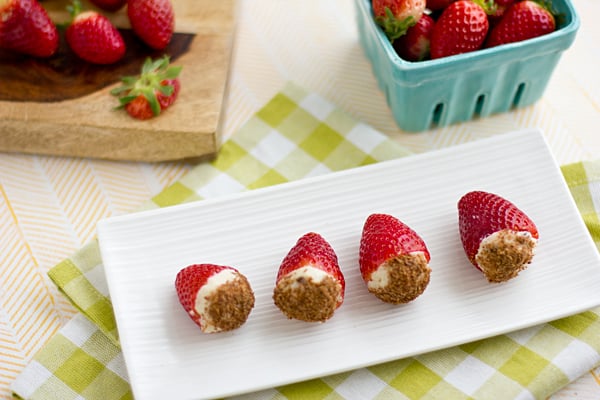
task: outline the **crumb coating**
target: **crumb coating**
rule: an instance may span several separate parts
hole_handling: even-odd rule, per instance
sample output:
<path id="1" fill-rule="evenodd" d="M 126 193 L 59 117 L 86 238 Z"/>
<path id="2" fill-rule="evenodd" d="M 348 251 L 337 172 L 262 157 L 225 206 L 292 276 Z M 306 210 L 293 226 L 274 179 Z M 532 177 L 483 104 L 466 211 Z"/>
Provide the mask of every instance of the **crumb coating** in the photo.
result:
<path id="1" fill-rule="evenodd" d="M 383 286 L 373 285 L 368 282 L 368 290 L 381 300 L 387 303 L 394 304 L 401 304 L 410 302 L 420 296 L 425 290 L 429 283 L 431 270 L 425 256 L 421 251 L 417 253 L 405 254 L 394 257 L 388 260 L 379 267 L 387 270 L 387 284 Z"/>
<path id="2" fill-rule="evenodd" d="M 205 316 L 215 328 L 215 332 L 230 331 L 238 328 L 244 324 L 254 306 L 255 300 L 254 294 L 246 277 L 240 274 L 236 278 L 223 284 L 210 295 L 205 298 L 209 305 Z"/>
<path id="3" fill-rule="evenodd" d="M 290 319 L 296 319 L 309 322 L 323 322 L 332 317 L 335 311 L 338 306 L 338 302 L 341 295 L 342 288 L 340 283 L 330 276 L 325 276 L 321 280 L 317 281 L 309 277 L 299 277 L 289 274 L 279 280 L 274 290 L 273 299 L 276 306 Z"/>
<path id="4" fill-rule="evenodd" d="M 477 265 L 485 275 L 489 282 L 497 283 L 507 281 L 515 277 L 531 263 L 534 255 L 534 251 L 537 241 L 527 232 L 519 232 L 507 229 L 495 233 L 494 240 L 483 240 L 481 243 L 475 259 Z"/>

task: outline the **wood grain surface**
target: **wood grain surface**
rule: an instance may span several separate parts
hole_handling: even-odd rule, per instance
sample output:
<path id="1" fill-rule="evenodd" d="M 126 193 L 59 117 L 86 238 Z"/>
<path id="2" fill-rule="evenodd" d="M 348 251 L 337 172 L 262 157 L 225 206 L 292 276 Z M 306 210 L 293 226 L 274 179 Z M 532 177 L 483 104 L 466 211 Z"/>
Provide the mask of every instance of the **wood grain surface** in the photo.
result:
<path id="1" fill-rule="evenodd" d="M 131 31 L 125 8 L 115 13 L 103 12 L 122 32 L 127 44 L 127 57 L 112 66 L 95 66 L 80 60 L 68 49 L 61 31 L 61 47 L 55 56 L 47 59 L 36 59 L 0 50 L 0 151 L 139 161 L 159 161 L 211 157 L 218 149 L 220 116 L 225 94 L 235 23 L 235 1 L 179 0 L 173 2 L 176 19 L 176 33 L 165 51 L 157 53 L 140 42 Z M 157 118 L 144 121 L 134 120 L 122 110 L 115 110 L 118 100 L 108 92 L 119 84 L 120 76 L 137 74 L 146 57 L 158 57 L 163 54 L 170 54 L 174 65 L 184 66 L 180 76 L 182 87 L 178 101 Z M 42 3 L 54 22 L 60 24 L 69 21 L 65 0 L 47 0 Z M 94 8 L 90 3 L 84 2 L 85 8 Z"/>

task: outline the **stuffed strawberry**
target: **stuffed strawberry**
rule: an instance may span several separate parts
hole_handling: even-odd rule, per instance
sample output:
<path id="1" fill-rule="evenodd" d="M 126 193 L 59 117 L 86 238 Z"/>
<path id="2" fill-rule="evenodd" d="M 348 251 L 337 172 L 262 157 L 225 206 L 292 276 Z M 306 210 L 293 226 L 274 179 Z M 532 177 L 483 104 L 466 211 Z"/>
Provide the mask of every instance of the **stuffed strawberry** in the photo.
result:
<path id="1" fill-rule="evenodd" d="M 549 10 L 539 3 L 531 0 L 526 0 L 513 3 L 508 7 L 497 24 L 491 31 L 486 43 L 486 47 L 493 47 L 498 45 L 526 40 L 553 32 L 556 28 L 556 24 L 554 16 Z"/>
<path id="2" fill-rule="evenodd" d="M 124 57 L 126 50 L 126 45 L 120 33 L 117 29 L 107 17 L 95 11 L 82 11 L 80 0 L 75 0 L 69 10 L 73 17 L 73 19 L 66 31 L 66 40 L 69 46 L 76 55 L 82 59 L 91 63 L 98 64 L 111 64 L 115 63 Z"/>
<path id="3" fill-rule="evenodd" d="M 174 32 L 175 22 L 174 10 L 170 0 L 127 0 L 127 13 L 132 29 L 139 38 L 150 47 L 157 50 L 162 50 L 168 45 Z"/>
<path id="4" fill-rule="evenodd" d="M 416 24 L 409 28 L 405 34 L 394 41 L 393 46 L 399 56 L 406 61 L 412 61 L 412 62 L 425 60 L 429 57 L 430 47 L 430 39 L 435 22 L 432 17 L 426 14 L 423 14 Z"/>
<path id="5" fill-rule="evenodd" d="M 459 0 L 452 3 L 443 10 L 436 23 L 431 36 L 430 54 L 432 59 L 436 59 L 448 56 L 474 51 L 481 48 L 486 38 L 489 28 L 489 23 L 486 10 L 478 4 L 470 0 Z"/>
<path id="6" fill-rule="evenodd" d="M 299 238 L 297 242 L 290 250 L 280 265 L 277 276 L 273 296 L 274 303 L 288 318 L 311 322 L 324 322 L 332 317 L 336 309 L 343 304 L 345 289 L 345 280 L 338 264 L 337 256 L 330 244 L 319 234 L 310 232 Z"/>
<path id="7" fill-rule="evenodd" d="M 470 262 L 484 273 L 489 282 L 504 282 L 517 276 L 532 260 L 539 235 L 537 228 L 533 221 L 522 211 L 509 201 L 495 194 L 481 191 L 473 191 L 464 195 L 458 202 L 459 230 L 462 243 L 466 254 Z"/>
<path id="8" fill-rule="evenodd" d="M 56 53 L 59 43 L 59 35 L 57 29 L 40 3 L 36 0 L 0 0 L 0 47 L 5 49 L 37 57 L 49 57 Z"/>
<path id="9" fill-rule="evenodd" d="M 236 329 L 244 324 L 254 306 L 255 298 L 251 287 L 246 277 L 233 267 L 210 264 L 192 264 L 179 271 L 176 277 L 175 286 L 180 303 L 193 321 L 199 326 L 202 332 L 209 333 L 228 331 Z"/>
<path id="10" fill-rule="evenodd" d="M 392 42 L 401 36 L 405 34 L 409 27 L 415 24 L 423 14 L 426 4 L 426 0 L 372 0 L 372 7 L 375 20 L 377 24 L 381 27 L 388 38 Z"/>
<path id="11" fill-rule="evenodd" d="M 157 116 L 164 110 L 171 106 L 177 98 L 181 85 L 178 77 L 181 71 L 182 67 L 178 67 L 170 66 L 169 57 L 165 56 L 154 61 L 149 58 L 143 64 L 140 76 L 128 76 L 122 78 L 122 85 L 112 90 L 111 93 L 119 98 L 120 105 L 119 108 L 124 108 L 131 117 L 143 120 Z"/>
<path id="12" fill-rule="evenodd" d="M 395 304 L 407 303 L 415 299 L 424 292 L 430 281 L 430 268 L 428 264 L 430 260 L 430 254 L 422 238 L 408 226 L 393 216 L 386 214 L 371 214 L 364 223 L 360 244 L 359 259 L 360 271 L 369 291 L 381 300 L 388 303 Z"/>

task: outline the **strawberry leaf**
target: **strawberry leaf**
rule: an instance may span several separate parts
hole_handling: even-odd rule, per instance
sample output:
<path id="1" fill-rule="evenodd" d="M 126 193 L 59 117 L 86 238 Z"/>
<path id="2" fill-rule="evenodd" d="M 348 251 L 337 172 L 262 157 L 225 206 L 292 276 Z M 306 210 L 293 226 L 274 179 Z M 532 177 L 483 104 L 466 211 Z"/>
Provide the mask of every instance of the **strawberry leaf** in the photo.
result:
<path id="1" fill-rule="evenodd" d="M 161 107 L 156 94 L 160 93 L 165 96 L 169 96 L 173 94 L 175 90 L 173 84 L 163 85 L 164 80 L 176 80 L 182 70 L 182 66 L 170 66 L 170 58 L 166 55 L 155 60 L 147 57 L 142 66 L 140 76 L 126 76 L 121 78 L 122 85 L 113 89 L 109 92 L 115 96 L 119 97 L 120 108 L 129 103 L 141 95 L 146 99 L 154 115 L 160 115 Z"/>

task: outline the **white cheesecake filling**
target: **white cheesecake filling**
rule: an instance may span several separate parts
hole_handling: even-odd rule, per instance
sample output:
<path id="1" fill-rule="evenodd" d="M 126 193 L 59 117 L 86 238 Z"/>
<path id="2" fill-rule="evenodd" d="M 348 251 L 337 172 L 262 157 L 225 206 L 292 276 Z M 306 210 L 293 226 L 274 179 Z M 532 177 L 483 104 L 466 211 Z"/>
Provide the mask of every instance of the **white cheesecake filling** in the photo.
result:
<path id="1" fill-rule="evenodd" d="M 222 285 L 231 281 L 237 278 L 237 272 L 230 269 L 224 269 L 219 272 L 209 277 L 207 281 L 200 289 L 197 294 L 194 308 L 196 313 L 200 316 L 200 326 L 202 331 L 207 333 L 218 332 L 219 330 L 212 322 L 208 313 L 210 303 L 207 299 Z"/>
<path id="2" fill-rule="evenodd" d="M 302 267 L 295 270 L 286 275 L 286 278 L 292 279 L 291 290 L 298 288 L 302 284 L 303 280 L 309 280 L 315 283 L 319 283 L 327 277 L 331 277 L 331 275 L 321 269 L 311 265 L 306 266 Z M 336 301 L 341 301 L 342 299 L 341 292 Z"/>
<path id="3" fill-rule="evenodd" d="M 369 282 L 367 284 L 369 290 L 378 290 L 385 289 L 389 285 L 390 279 L 390 266 L 387 262 L 383 262 L 377 269 L 371 273 Z M 408 253 L 408 254 L 415 257 L 425 257 L 424 252 L 420 251 L 415 252 Z"/>
<path id="4" fill-rule="evenodd" d="M 516 240 L 520 237 L 525 238 L 533 243 L 534 247 L 537 242 L 537 239 L 533 237 L 529 231 L 511 231 L 512 235 L 508 236 L 501 233 L 504 231 L 498 231 L 484 238 L 481 242 L 479 246 L 478 251 L 475 257 L 479 257 L 483 249 L 487 247 L 495 247 L 499 245 L 508 245 L 520 246 L 522 245 Z"/>

